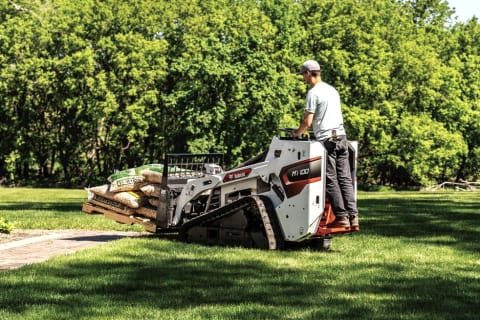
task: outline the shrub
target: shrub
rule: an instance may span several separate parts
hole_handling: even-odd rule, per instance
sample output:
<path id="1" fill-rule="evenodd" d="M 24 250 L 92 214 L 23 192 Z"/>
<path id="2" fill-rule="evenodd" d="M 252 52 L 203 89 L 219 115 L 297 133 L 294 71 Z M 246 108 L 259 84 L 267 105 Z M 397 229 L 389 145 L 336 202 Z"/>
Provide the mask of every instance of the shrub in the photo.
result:
<path id="1" fill-rule="evenodd" d="M 0 233 L 4 233 L 9 234 L 12 230 L 13 232 L 13 226 L 5 219 L 1 217 L 0 218 Z"/>

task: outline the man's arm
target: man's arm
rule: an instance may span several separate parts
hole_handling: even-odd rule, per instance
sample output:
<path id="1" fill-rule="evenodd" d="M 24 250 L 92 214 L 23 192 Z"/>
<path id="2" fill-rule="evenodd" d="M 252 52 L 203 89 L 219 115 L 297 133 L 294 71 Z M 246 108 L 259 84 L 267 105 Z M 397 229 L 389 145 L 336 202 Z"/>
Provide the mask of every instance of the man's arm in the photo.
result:
<path id="1" fill-rule="evenodd" d="M 306 111 L 304 115 L 304 117 L 299 128 L 292 133 L 292 136 L 295 137 L 301 136 L 311 125 L 313 121 L 314 113 L 309 113 L 311 112 Z"/>

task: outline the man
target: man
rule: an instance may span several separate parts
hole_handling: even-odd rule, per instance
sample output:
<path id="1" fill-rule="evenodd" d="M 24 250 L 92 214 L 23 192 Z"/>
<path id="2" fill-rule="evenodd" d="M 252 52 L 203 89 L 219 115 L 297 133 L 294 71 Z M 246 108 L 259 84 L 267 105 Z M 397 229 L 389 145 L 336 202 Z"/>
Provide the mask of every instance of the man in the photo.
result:
<path id="1" fill-rule="evenodd" d="M 349 163 L 348 143 L 343 123 L 343 119 L 339 94 L 334 87 L 322 81 L 320 67 L 317 61 L 311 60 L 304 62 L 299 73 L 303 75 L 304 82 L 311 86 L 307 94 L 306 101 L 306 106 L 304 116 L 299 128 L 292 133 L 293 138 L 302 135 L 312 124 L 316 140 L 320 141 L 324 146 L 327 151 L 326 184 L 326 191 L 336 217 L 336 219 L 330 227 L 359 227 L 358 216 Z"/>

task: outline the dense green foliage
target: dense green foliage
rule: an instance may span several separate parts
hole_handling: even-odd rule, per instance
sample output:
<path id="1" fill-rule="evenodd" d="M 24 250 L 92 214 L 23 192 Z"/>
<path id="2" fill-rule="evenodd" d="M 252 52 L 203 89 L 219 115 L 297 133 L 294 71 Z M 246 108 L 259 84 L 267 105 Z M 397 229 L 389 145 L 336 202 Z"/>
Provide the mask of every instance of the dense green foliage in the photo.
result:
<path id="1" fill-rule="evenodd" d="M 5 177 L 10 183 L 59 182 L 78 185 L 101 181 L 114 170 L 160 161 L 166 152 L 224 152 L 227 166 L 240 163 L 263 150 L 279 127 L 297 127 L 302 115 L 306 87 L 295 73 L 304 59 L 313 58 L 321 63 L 324 80 L 336 87 L 341 93 L 349 138 L 360 141 L 359 182 L 365 184 L 418 185 L 449 179 L 478 180 L 480 169 L 480 26 L 476 17 L 464 23 L 452 20 L 453 12 L 444 0 L 266 0 L 126 1 L 66 0 L 1 0 L 0 6 L 0 178 Z"/>

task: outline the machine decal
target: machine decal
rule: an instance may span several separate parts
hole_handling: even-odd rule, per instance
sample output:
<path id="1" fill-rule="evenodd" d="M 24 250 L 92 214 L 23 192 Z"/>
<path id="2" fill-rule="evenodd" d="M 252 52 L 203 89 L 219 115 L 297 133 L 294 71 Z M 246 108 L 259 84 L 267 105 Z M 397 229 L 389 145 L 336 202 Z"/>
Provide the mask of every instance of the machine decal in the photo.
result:
<path id="1" fill-rule="evenodd" d="M 321 180 L 321 169 L 322 171 L 321 162 L 321 157 L 316 157 L 304 161 L 298 162 L 286 167 L 282 168 L 280 175 L 283 186 L 286 192 L 287 198 L 294 196 L 301 192 L 306 184 L 317 182 Z"/>
<path id="2" fill-rule="evenodd" d="M 246 177 L 251 173 L 252 169 L 250 168 L 246 168 L 244 169 L 243 169 L 229 173 L 227 173 L 224 177 L 223 182 L 227 182 L 236 180 L 241 179 Z"/>

